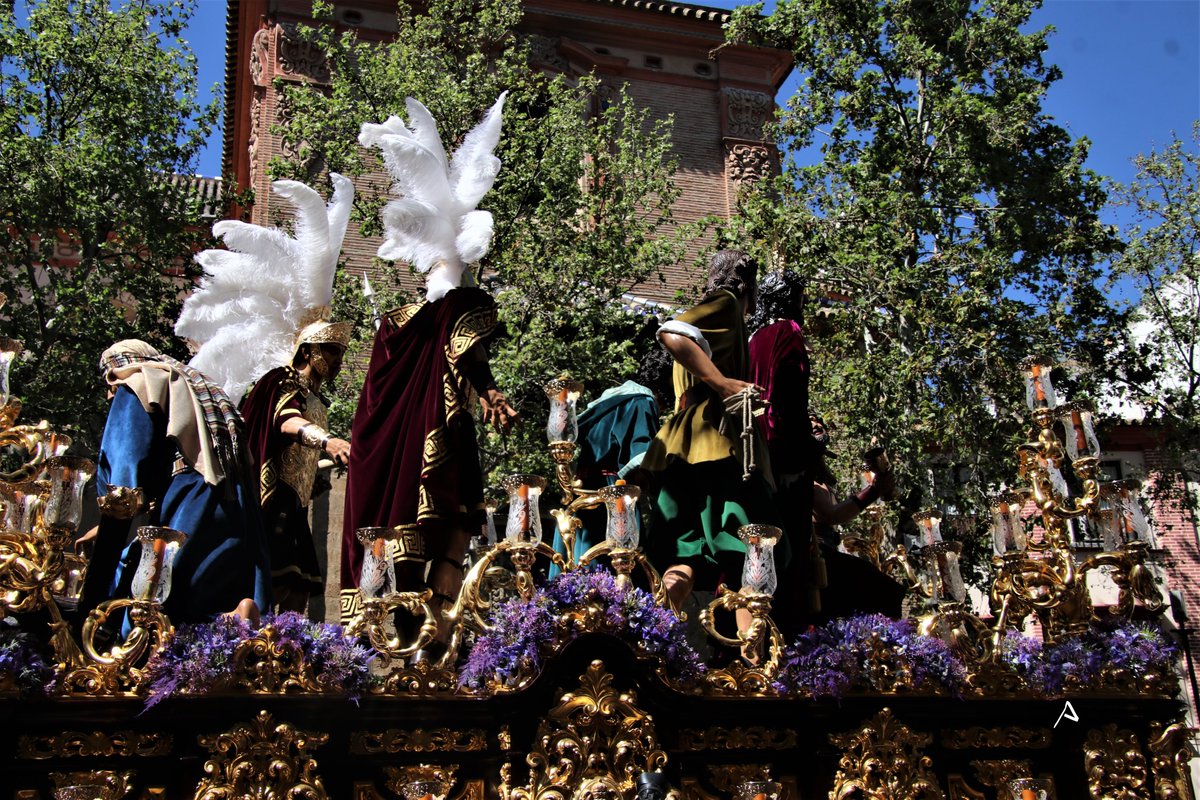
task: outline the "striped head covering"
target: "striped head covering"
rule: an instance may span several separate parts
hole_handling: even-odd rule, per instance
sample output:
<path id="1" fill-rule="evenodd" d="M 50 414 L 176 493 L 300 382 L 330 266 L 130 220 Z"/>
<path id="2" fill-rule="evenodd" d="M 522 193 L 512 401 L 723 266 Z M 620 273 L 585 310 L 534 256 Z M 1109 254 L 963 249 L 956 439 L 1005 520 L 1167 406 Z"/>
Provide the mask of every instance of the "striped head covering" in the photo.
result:
<path id="1" fill-rule="evenodd" d="M 202 475 L 207 483 L 216 486 L 226 477 L 241 480 L 246 473 L 243 468 L 242 419 L 223 389 L 197 370 L 161 353 L 145 342 L 138 340 L 123 340 L 109 347 L 101 357 L 100 369 L 109 386 L 125 386 L 132 390 L 148 413 L 158 410 L 167 415 L 167 436 L 175 441 L 186 463 Z"/>

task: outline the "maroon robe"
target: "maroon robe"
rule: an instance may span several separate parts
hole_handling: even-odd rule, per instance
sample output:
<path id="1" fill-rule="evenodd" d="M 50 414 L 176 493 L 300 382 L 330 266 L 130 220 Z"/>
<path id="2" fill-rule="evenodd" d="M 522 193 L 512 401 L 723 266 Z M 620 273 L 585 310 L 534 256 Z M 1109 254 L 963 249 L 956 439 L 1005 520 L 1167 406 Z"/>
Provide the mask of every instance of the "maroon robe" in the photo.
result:
<path id="1" fill-rule="evenodd" d="M 496 304 L 486 292 L 473 288 L 456 288 L 436 301 L 405 305 L 385 316 L 377 333 L 363 389 L 354 419 L 344 519 L 341 573 L 343 615 L 352 613 L 362 562 L 362 547 L 354 533 L 361 527 L 400 527 L 398 561 L 425 561 L 425 540 L 482 513 L 483 485 L 471 408 L 474 392 L 465 374 L 465 358 L 475 345 L 488 341 L 497 331 Z"/>
<path id="2" fill-rule="evenodd" d="M 752 382 L 761 387 L 769 404 L 765 422 L 765 430 L 773 471 L 779 475 L 803 473 L 817 457 L 816 446 L 811 437 L 811 428 L 808 417 L 810 368 L 803 332 L 799 324 L 791 320 L 780 320 L 762 328 L 751 337 L 749 346 Z"/>

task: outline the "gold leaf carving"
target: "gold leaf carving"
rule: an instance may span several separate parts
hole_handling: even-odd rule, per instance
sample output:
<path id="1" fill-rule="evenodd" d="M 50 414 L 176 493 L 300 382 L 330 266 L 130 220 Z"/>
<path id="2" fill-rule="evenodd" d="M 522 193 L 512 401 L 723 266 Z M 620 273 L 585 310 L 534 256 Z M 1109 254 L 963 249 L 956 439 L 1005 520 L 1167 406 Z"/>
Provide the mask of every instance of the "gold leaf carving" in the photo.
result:
<path id="1" fill-rule="evenodd" d="M 360 731 L 351 735 L 350 752 L 354 754 L 367 755 L 383 753 L 394 754 L 404 752 L 416 753 L 437 752 L 474 752 L 487 750 L 487 733 L 481 729 L 456 730 L 448 728 L 416 729 L 409 730 L 393 729 L 377 732 Z"/>
<path id="2" fill-rule="evenodd" d="M 856 731 L 828 736 L 830 741 L 843 750 L 829 800 L 844 800 L 861 797 L 867 800 L 941 800 L 945 797 L 931 768 L 932 760 L 921 752 L 933 739 L 929 734 L 915 732 L 894 718 L 890 708 L 884 708 L 872 719 L 866 722 Z"/>
<path id="3" fill-rule="evenodd" d="M 1102 729 L 1089 731 L 1084 747 L 1084 765 L 1091 797 L 1107 800 L 1149 800 L 1146 782 L 1146 759 L 1141 751 L 1136 735 L 1129 730 L 1121 729 L 1114 723 L 1110 723 Z"/>
<path id="4" fill-rule="evenodd" d="M 166 733 L 140 733 L 132 731 L 119 731 L 108 733 L 97 731 L 89 732 L 65 731 L 59 734 L 50 736 L 38 736 L 22 735 L 18 740 L 18 758 L 30 760 L 43 760 L 55 758 L 90 757 L 98 756 L 145 757 L 165 756 L 171 753 L 173 741 L 172 736 Z"/>
<path id="5" fill-rule="evenodd" d="M 65 797 L 69 798 L 86 797 L 90 800 L 120 800 L 126 796 L 132 788 L 133 771 L 118 772 L 106 770 L 93 770 L 64 773 L 50 772 L 50 778 L 55 787 L 54 793 L 56 797 Z"/>
<path id="6" fill-rule="evenodd" d="M 1001 748 L 1044 749 L 1051 745 L 1051 729 L 1030 729 L 1017 726 L 986 728 L 979 725 L 960 730 L 946 730 L 942 732 L 942 745 L 948 749 Z"/>
<path id="7" fill-rule="evenodd" d="M 580 678 L 579 690 L 563 695 L 539 726 L 535 743 L 526 760 L 530 768 L 529 785 L 511 788 L 511 800 L 560 800 L 567 797 L 600 797 L 618 794 L 631 795 L 637 777 L 644 771 L 660 771 L 668 757 L 659 747 L 652 717 L 637 707 L 634 692 L 619 693 L 612 687 L 612 677 L 597 659 Z"/>
<path id="8" fill-rule="evenodd" d="M 1155 800 L 1196 800 L 1189 779 L 1190 770 L 1188 765 L 1195 753 L 1190 741 L 1189 729 L 1184 723 L 1174 723 L 1164 728 L 1160 722 L 1152 722 L 1150 726 L 1150 740 L 1147 745 L 1151 755 L 1151 767 L 1154 778 Z"/>
<path id="9" fill-rule="evenodd" d="M 725 728 L 719 725 L 705 730 L 686 729 L 680 732 L 680 748 L 685 751 L 726 750 L 751 749 L 756 750 L 780 750 L 792 748 L 796 745 L 796 732 L 791 729 L 772 729 L 761 726 Z"/>
<path id="10" fill-rule="evenodd" d="M 199 736 L 198 741 L 212 756 L 204 765 L 206 775 L 197 786 L 193 800 L 230 800 L 234 798 L 254 798 L 258 800 L 329 800 L 316 769 L 316 763 L 309 752 L 327 742 L 328 734 L 300 730 L 287 723 L 276 724 L 271 714 L 263 709 L 251 723 L 238 725 L 223 734 Z"/>

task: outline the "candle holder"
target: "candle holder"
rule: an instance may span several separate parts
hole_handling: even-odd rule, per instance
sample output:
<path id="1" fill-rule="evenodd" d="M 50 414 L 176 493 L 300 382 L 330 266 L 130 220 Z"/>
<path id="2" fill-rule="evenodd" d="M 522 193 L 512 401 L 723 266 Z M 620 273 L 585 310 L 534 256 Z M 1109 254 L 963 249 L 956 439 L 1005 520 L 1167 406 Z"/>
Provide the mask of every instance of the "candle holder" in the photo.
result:
<path id="1" fill-rule="evenodd" d="M 995 618 L 992 650 L 996 652 L 1007 628 L 1020 628 L 1029 612 L 1038 614 L 1046 641 L 1085 632 L 1096 616 L 1086 582 L 1090 571 L 1108 569 L 1119 593 L 1111 613 L 1129 616 L 1137 606 L 1156 614 L 1166 606 L 1147 563 L 1152 538 L 1135 496 L 1137 484 L 1102 485 L 1099 480 L 1100 449 L 1094 433 L 1091 406 L 1082 402 L 1059 405 L 1050 381 L 1050 363 L 1032 358 L 1024 363 L 1027 394 L 1036 438 L 1017 447 L 1020 477 L 1030 485 L 992 501 L 995 577 L 989 594 Z M 1075 553 L 1068 524 L 1073 519 L 1088 520 L 1101 531 L 1106 550 L 1081 559 Z M 1039 516 L 1041 536 L 1025 536 L 1019 508 L 1031 499 Z M 1083 492 L 1072 498 L 1061 470 L 1068 455 Z M 1055 418 L 1063 422 L 1067 445 L 1061 444 L 1054 430 Z"/>
<path id="2" fill-rule="evenodd" d="M 784 645 L 783 638 L 770 616 L 772 596 L 778 584 L 774 565 L 773 548 L 783 533 L 775 526 L 753 524 L 741 526 L 737 535 L 748 546 L 743 568 L 743 585 L 738 591 L 730 591 L 723 585 L 718 587 L 717 596 L 699 614 L 700 624 L 710 636 L 723 645 L 739 648 L 745 658 L 755 663 L 755 672 L 758 679 L 769 683 L 777 672 Z M 739 610 L 748 612 L 750 623 L 733 638 L 721 634 L 715 627 L 714 614 L 718 609 L 736 614 Z M 764 644 L 767 648 L 765 662 L 763 658 Z"/>
<path id="3" fill-rule="evenodd" d="M 1054 791 L 1053 782 L 1045 779 L 1021 778 L 1010 781 L 1009 788 L 1011 800 L 1052 800 Z"/>
<path id="4" fill-rule="evenodd" d="M 347 637 L 365 639 L 380 657 L 381 665 L 386 667 L 394 659 L 408 658 L 432 642 L 437 632 L 437 621 L 429 602 L 432 598 L 432 590 L 427 588 L 420 592 L 399 592 L 389 544 L 400 534 L 396 528 L 364 527 L 356 530 L 356 536 L 364 548 L 364 557 L 359 584 L 361 610 L 346 626 Z M 388 633 L 387 626 L 398 610 L 420 618 L 421 624 L 412 642 L 404 642 L 398 629 L 394 636 Z"/>
<path id="5" fill-rule="evenodd" d="M 7 407 L 12 397 L 10 383 L 10 374 L 11 364 L 24 348 L 22 342 L 8 337 L 0 336 L 0 407 Z"/>
<path id="6" fill-rule="evenodd" d="M 138 528 L 136 536 L 141 548 L 139 563 L 131 583 L 132 597 L 107 599 L 89 613 L 82 626 L 81 640 L 88 661 L 77 665 L 63 677 L 62 690 L 69 694 L 108 695 L 134 693 L 144 680 L 144 669 L 150 658 L 165 648 L 174 632 L 173 625 L 162 610 L 162 604 L 171 593 L 173 562 L 188 537 L 182 532 L 166 527 L 145 526 Z M 121 642 L 104 650 L 97 641 L 109 620 L 120 629 L 124 620 L 124 634 Z"/>
<path id="7" fill-rule="evenodd" d="M 647 580 L 656 603 L 664 606 L 667 601 L 665 588 L 658 573 L 639 548 L 639 517 L 637 509 L 637 501 L 640 496 L 640 488 L 620 481 L 615 485 L 603 487 L 596 492 L 595 497 L 606 505 L 608 514 L 606 540 L 595 545 L 582 555 L 577 566 L 583 568 L 597 558 L 607 555 L 615 573 L 617 585 L 625 587 L 632 586 L 631 574 L 635 568 L 640 567 Z"/>
<path id="8" fill-rule="evenodd" d="M 742 781 L 736 785 L 735 794 L 736 800 L 780 800 L 783 796 L 783 787 L 779 782 L 765 780 L 759 781 Z"/>
<path id="9" fill-rule="evenodd" d="M 582 392 L 583 384 L 564 375 L 549 382 L 543 388 L 550 402 L 550 412 L 546 429 L 547 441 L 551 444 L 565 442 L 574 443 L 578 436 L 577 404 Z"/>

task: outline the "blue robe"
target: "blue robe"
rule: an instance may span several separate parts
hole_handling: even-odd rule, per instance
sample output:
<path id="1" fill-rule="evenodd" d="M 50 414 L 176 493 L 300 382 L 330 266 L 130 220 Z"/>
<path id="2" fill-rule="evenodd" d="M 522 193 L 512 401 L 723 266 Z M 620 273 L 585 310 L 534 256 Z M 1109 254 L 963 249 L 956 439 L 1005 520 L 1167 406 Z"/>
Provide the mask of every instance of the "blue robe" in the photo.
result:
<path id="1" fill-rule="evenodd" d="M 201 475 L 187 466 L 173 475 L 177 448 L 166 436 L 166 418 L 161 412 L 148 413 L 132 391 L 121 385 L 113 398 L 101 444 L 97 475 L 97 496 L 107 495 L 110 486 L 142 487 L 148 500 L 158 504 L 157 524 L 189 535 L 174 561 L 172 588 L 163 608 L 173 622 L 203 622 L 221 613 L 232 611 L 243 598 L 253 598 L 262 611 L 270 608 L 270 567 L 254 489 L 227 478 L 215 487 L 206 483 Z M 129 522 L 102 517 L 81 605 L 85 610 L 107 597 L 129 596 L 129 587 L 141 553 L 137 540 L 127 545 Z"/>

